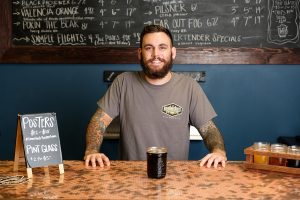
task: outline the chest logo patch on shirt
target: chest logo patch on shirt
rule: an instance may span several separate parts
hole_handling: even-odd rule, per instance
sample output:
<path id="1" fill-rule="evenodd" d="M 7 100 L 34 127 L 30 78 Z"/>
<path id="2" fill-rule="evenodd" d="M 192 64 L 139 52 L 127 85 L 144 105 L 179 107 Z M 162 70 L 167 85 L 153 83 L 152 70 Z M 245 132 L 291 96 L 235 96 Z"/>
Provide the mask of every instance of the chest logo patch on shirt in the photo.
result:
<path id="1" fill-rule="evenodd" d="M 170 116 L 174 117 L 179 115 L 182 114 L 183 108 L 180 106 L 174 103 L 170 103 L 172 104 L 164 105 L 162 108 L 162 112 Z"/>

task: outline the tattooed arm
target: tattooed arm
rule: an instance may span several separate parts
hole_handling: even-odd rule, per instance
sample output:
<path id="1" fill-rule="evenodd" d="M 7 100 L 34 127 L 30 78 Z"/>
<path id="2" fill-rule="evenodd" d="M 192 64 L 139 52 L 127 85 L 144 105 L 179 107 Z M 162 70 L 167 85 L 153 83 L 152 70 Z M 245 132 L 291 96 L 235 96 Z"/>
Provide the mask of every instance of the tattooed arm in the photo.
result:
<path id="1" fill-rule="evenodd" d="M 203 138 L 204 142 L 210 153 L 203 158 L 200 163 L 201 167 L 205 165 L 205 162 L 207 167 L 214 166 L 216 169 L 219 163 L 224 167 L 225 167 L 227 159 L 224 145 L 224 141 L 220 132 L 216 126 L 213 122 L 214 121 L 208 121 L 204 126 L 200 128 L 200 132 Z"/>
<path id="2" fill-rule="evenodd" d="M 95 113 L 92 117 L 88 125 L 86 135 L 86 147 L 84 161 L 85 159 L 85 166 L 89 166 L 90 163 L 93 167 L 97 167 L 97 162 L 100 167 L 111 165 L 110 164 L 109 159 L 103 154 L 98 152 L 100 151 L 99 150 L 103 140 L 103 134 L 105 133 L 106 127 L 110 124 L 112 120 L 102 109 L 98 108 Z"/>

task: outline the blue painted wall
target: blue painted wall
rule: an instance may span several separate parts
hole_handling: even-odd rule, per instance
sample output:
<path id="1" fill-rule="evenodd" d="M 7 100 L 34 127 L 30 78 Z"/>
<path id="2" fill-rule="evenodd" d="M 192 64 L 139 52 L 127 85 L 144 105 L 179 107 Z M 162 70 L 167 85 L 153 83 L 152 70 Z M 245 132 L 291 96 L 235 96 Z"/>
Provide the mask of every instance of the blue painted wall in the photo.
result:
<path id="1" fill-rule="evenodd" d="M 256 141 L 263 141 L 276 142 L 277 136 L 291 136 L 300 135 L 300 65 L 174 65 L 174 71 L 206 71 L 206 82 L 202 86 L 218 114 L 215 120 L 224 137 L 229 160 L 245 160 L 243 149 Z M 96 107 L 96 102 L 104 93 L 107 88 L 107 84 L 103 82 L 103 70 L 140 70 L 139 65 L 114 65 L 82 64 L 74 65 L 57 64 L 53 65 L 41 64 L 0 64 L 0 160 L 13 160 L 16 133 L 17 113 L 57 112 L 57 116 L 63 155 L 63 159 L 82 159 L 85 145 L 85 130 L 88 122 Z M 190 159 L 200 159 L 207 151 L 201 141 L 192 141 L 190 151 Z M 103 149 L 112 159 L 116 159 L 118 154 L 117 145 L 118 141 L 113 140 L 104 142 Z"/>

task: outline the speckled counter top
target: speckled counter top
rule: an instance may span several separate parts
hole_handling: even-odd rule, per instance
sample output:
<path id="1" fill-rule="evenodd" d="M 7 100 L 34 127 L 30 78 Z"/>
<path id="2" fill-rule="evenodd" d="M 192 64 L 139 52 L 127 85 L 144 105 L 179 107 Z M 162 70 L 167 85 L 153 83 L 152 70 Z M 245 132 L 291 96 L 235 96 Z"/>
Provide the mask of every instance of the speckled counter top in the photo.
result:
<path id="1" fill-rule="evenodd" d="M 151 179 L 147 178 L 146 167 L 146 161 L 112 161 L 109 168 L 95 170 L 91 168 L 86 169 L 83 161 L 64 161 L 65 174 L 59 176 L 58 166 L 51 166 L 48 175 L 45 173 L 43 168 L 33 168 L 33 180 L 21 184 L 13 185 L 0 185 L 0 199 L 168 199 L 172 200 L 177 199 L 290 199 L 300 199 L 300 176 L 276 172 L 261 171 L 246 169 L 241 162 L 229 162 L 225 169 L 218 170 L 199 167 L 199 162 L 195 161 L 168 161 L 167 174 L 164 179 Z M 26 175 L 26 171 L 25 166 L 19 166 L 18 174 L 13 172 L 13 161 L 0 161 L 0 176 Z"/>

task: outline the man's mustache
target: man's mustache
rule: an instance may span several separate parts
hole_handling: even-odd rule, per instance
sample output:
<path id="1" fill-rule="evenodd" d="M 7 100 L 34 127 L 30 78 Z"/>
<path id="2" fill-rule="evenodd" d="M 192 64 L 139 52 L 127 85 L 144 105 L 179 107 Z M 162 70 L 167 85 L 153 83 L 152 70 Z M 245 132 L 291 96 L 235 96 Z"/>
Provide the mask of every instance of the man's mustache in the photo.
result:
<path id="1" fill-rule="evenodd" d="M 148 60 L 147 59 L 147 63 L 152 62 L 155 60 L 158 60 L 162 62 L 166 62 L 166 60 L 162 58 L 158 57 L 154 57 L 156 58 L 152 58 Z"/>

